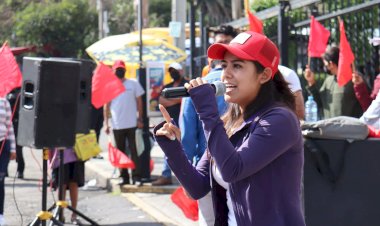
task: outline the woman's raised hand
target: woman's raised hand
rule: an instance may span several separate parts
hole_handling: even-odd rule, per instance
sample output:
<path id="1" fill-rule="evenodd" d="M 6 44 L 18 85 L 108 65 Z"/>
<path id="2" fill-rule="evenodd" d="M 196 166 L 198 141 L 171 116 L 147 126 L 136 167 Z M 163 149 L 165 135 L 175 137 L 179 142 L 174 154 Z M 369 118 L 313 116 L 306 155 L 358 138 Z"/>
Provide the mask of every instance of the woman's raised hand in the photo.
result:
<path id="1" fill-rule="evenodd" d="M 189 91 L 191 90 L 191 89 L 204 84 L 207 84 L 207 81 L 203 80 L 201 77 L 198 77 L 198 78 L 190 80 L 189 83 L 185 83 L 184 87 Z"/>
<path id="2" fill-rule="evenodd" d="M 165 136 L 169 139 L 171 140 L 175 140 L 177 138 L 180 142 L 181 136 L 181 134 L 180 129 L 171 122 L 171 118 L 165 107 L 160 104 L 159 107 L 160 110 L 166 122 L 160 129 L 156 131 L 156 136 Z"/>

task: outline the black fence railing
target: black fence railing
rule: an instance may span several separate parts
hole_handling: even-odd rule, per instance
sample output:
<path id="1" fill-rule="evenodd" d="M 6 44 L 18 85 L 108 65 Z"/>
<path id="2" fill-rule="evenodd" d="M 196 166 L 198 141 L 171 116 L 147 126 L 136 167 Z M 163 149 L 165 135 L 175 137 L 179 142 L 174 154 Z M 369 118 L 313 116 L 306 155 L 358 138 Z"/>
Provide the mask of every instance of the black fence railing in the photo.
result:
<path id="1" fill-rule="evenodd" d="M 379 37 L 380 33 L 379 27 L 380 23 L 380 1 L 375 1 L 353 0 L 349 1 L 345 0 L 325 0 L 299 9 L 288 12 L 290 23 L 289 66 L 297 70 L 298 74 L 302 75 L 302 70 L 308 62 L 307 52 L 310 27 L 310 15 L 312 15 L 328 29 L 331 33 L 329 41 L 329 46 L 339 46 L 339 39 L 340 35 L 339 28 L 339 22 L 338 17 L 344 21 L 347 38 L 355 55 L 355 67 L 362 72 L 371 87 L 374 77 L 379 73 L 379 47 L 371 45 L 368 38 Z M 320 58 L 312 58 L 310 63 L 311 68 L 319 75 L 323 75 L 322 70 L 323 63 Z"/>

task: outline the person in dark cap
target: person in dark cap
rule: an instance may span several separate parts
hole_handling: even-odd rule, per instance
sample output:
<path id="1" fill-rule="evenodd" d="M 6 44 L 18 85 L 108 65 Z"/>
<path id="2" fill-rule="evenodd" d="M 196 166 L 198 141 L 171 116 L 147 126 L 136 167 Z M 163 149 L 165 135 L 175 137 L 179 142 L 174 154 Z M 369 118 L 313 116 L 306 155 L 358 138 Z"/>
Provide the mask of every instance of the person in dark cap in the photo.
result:
<path id="1" fill-rule="evenodd" d="M 129 79 L 125 78 L 126 67 L 124 62 L 120 60 L 116 60 L 112 68 L 115 74 L 121 81 L 125 87 L 125 91 L 104 106 L 105 133 L 109 134 L 111 128 L 108 121 L 110 115 L 111 117 L 112 128 L 117 148 L 127 154 L 129 149 L 131 158 L 135 164 L 135 168 L 132 172 L 132 182 L 133 184 L 141 180 L 141 168 L 136 148 L 136 142 L 135 133 L 137 128 L 143 128 L 143 107 L 142 96 L 145 92 L 140 83 L 133 79 Z M 128 169 L 120 169 L 120 175 L 121 179 L 119 185 L 130 184 L 130 178 Z M 126 140 L 128 144 L 128 148 L 126 145 Z"/>

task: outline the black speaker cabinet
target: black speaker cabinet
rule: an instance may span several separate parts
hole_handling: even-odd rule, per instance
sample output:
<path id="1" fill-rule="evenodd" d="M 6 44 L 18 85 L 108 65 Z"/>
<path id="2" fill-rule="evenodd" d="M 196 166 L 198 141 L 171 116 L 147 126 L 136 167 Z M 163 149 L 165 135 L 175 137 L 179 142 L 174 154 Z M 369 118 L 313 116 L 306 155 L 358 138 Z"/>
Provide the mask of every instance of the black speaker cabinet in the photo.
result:
<path id="1" fill-rule="evenodd" d="M 80 60 L 81 65 L 79 87 L 79 96 L 77 113 L 77 117 L 76 132 L 79 133 L 88 133 L 91 125 L 91 112 L 92 114 L 91 100 L 92 78 L 93 72 L 95 69 L 96 65 L 93 61 L 87 60 Z"/>
<path id="2" fill-rule="evenodd" d="M 91 100 L 92 78 L 93 72 L 95 69 L 96 65 L 93 61 L 89 60 L 72 58 L 48 58 L 57 61 L 76 61 L 80 62 L 81 66 L 80 65 L 79 86 L 78 98 L 77 105 L 78 103 L 77 110 L 76 133 L 88 133 L 90 129 L 91 125 L 91 115 L 92 113 Z"/>
<path id="3" fill-rule="evenodd" d="M 77 61 L 65 60 L 56 60 L 52 59 L 24 57 L 23 62 L 23 80 L 20 99 L 21 98 L 19 114 L 19 130 L 17 140 L 19 145 L 40 148 L 65 147 L 70 147 L 74 145 L 75 141 L 76 124 L 79 87 L 79 80 L 81 72 L 81 63 Z"/>

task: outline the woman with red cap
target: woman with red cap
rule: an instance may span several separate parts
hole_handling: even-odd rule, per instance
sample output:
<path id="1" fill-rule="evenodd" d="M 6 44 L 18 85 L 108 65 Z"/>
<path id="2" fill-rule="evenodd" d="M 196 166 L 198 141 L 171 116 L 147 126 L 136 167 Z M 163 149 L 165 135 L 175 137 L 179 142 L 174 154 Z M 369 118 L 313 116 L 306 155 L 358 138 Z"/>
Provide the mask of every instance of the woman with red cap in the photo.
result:
<path id="1" fill-rule="evenodd" d="M 207 141 L 208 148 L 196 168 L 189 164 L 180 144 L 180 130 L 175 126 L 164 108 L 160 107 L 166 121 L 155 127 L 155 136 L 158 143 L 166 155 L 169 165 L 181 183 L 192 198 L 198 199 L 212 191 L 215 219 L 215 225 L 264 226 L 305 226 L 301 205 L 301 180 L 303 164 L 303 142 L 299 122 L 295 113 L 294 96 L 289 89 L 287 84 L 278 70 L 279 52 L 275 45 L 264 35 L 253 32 L 245 32 L 240 34 L 228 44 L 213 44 L 208 51 L 208 58 L 223 60 L 222 82 L 226 85 L 225 99 L 229 104 L 229 109 L 221 120 L 218 114 L 214 92 L 212 86 L 206 83 L 200 78 L 192 80 L 185 86 L 188 90 L 201 121 Z"/>

